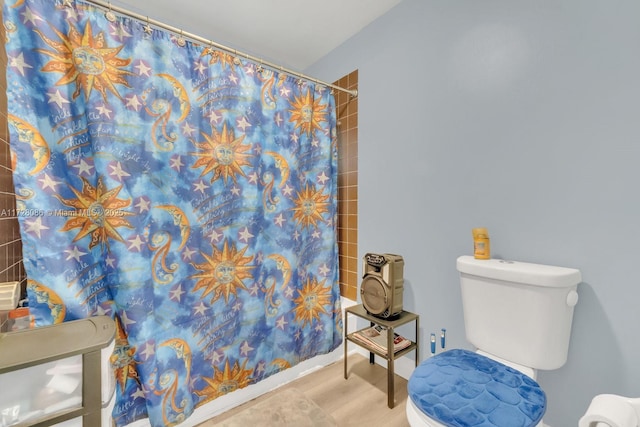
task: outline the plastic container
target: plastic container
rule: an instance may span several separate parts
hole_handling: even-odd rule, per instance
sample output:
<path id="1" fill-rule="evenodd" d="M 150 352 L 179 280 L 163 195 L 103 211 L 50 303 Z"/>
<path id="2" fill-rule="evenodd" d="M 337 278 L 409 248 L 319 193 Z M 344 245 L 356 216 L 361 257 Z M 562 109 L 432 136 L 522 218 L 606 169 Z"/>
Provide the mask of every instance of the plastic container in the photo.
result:
<path id="1" fill-rule="evenodd" d="M 84 427 L 112 426 L 111 413 L 115 404 L 114 392 L 115 380 L 109 361 L 115 346 L 115 322 L 107 316 L 96 316 L 90 318 L 65 322 L 11 333 L 0 334 L 0 427 L 42 425 L 50 425 L 53 419 L 71 410 L 77 410 L 84 415 L 90 414 L 91 419 L 100 410 L 102 423 L 94 422 L 89 425 L 84 421 Z M 83 427 L 82 416 L 54 425 L 58 427 Z M 100 351 L 100 364 L 91 359 L 84 363 L 83 354 Z M 101 395 L 101 405 L 97 400 L 97 395 Z"/>
<path id="2" fill-rule="evenodd" d="M 82 407 L 82 354 L 71 357 L 34 366 L 0 374 L 0 383 L 4 385 L 0 391 L 0 426 L 4 427 L 32 425 L 44 416 L 72 409 L 76 409 Z"/>
<path id="3" fill-rule="evenodd" d="M 30 316 L 29 307 L 21 307 L 10 311 L 8 315 L 8 330 L 12 331 L 28 329 L 32 327 L 32 317 Z"/>
<path id="4" fill-rule="evenodd" d="M 14 282 L 6 282 L 0 283 L 0 310 L 11 310 L 17 307 L 20 295 L 20 285 L 18 281 Z"/>
<path id="5" fill-rule="evenodd" d="M 472 232 L 474 243 L 474 258 L 479 259 L 490 259 L 490 241 L 487 229 L 485 228 L 473 228 Z"/>

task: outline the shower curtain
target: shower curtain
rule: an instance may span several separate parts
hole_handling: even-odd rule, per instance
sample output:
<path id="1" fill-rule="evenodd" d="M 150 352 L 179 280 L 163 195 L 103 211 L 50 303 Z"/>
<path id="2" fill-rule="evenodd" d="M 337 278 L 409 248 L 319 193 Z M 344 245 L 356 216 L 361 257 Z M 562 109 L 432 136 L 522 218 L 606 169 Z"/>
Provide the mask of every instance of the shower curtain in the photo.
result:
<path id="1" fill-rule="evenodd" d="M 116 381 L 117 402 L 112 416 L 120 427 L 147 416 L 153 426 L 177 425 L 197 407 L 220 396 L 259 381 L 308 358 L 334 350 L 342 341 L 336 233 L 337 171 L 334 97 L 326 87 L 285 75 L 205 45 L 200 45 L 143 23 L 76 0 L 6 0 L 3 8 L 6 33 L 8 108 L 14 177 L 28 283 L 29 306 L 38 326 L 96 315 L 111 315 L 117 322 L 116 349 L 111 359 Z"/>

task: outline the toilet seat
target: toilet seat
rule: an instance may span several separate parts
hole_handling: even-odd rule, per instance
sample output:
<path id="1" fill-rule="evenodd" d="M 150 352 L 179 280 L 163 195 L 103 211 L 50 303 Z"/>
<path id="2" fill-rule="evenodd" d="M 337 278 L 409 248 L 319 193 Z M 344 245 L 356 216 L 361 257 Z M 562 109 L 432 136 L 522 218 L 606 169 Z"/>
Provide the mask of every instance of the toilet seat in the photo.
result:
<path id="1" fill-rule="evenodd" d="M 430 418 L 419 409 L 416 406 L 410 398 L 407 399 L 406 410 L 407 419 L 411 427 L 448 427 Z M 549 427 L 541 421 L 536 427 Z"/>
<path id="2" fill-rule="evenodd" d="M 541 420 L 546 408 L 546 396 L 536 381 L 519 371 L 482 355 L 467 350 L 453 349 L 430 358 L 419 365 L 409 379 L 408 387 L 410 404 L 415 406 L 429 421 L 417 423 L 429 426 L 465 427 L 471 425 L 488 425 L 500 427 L 532 427 L 537 425 Z M 406 412 L 409 418 L 410 412 L 409 405 Z"/>
<path id="3" fill-rule="evenodd" d="M 440 423 L 429 417 L 417 407 L 415 403 L 414 404 L 411 398 L 407 399 L 406 412 L 407 418 L 410 426 L 414 427 L 418 426 L 427 427 L 448 427 Z"/>

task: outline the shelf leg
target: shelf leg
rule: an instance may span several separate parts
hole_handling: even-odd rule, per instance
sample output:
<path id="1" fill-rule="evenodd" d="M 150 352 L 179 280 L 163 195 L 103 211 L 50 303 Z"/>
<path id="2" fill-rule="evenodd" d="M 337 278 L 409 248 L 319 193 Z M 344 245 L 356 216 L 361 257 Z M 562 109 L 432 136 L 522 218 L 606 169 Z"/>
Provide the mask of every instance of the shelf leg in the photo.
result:
<path id="1" fill-rule="evenodd" d="M 387 369 L 388 377 L 388 388 L 387 392 L 388 396 L 388 407 L 393 408 L 395 403 L 394 376 L 394 370 L 395 366 L 394 361 L 395 357 L 394 346 L 394 329 L 390 327 L 387 331 L 387 349 L 388 365 Z"/>
<path id="2" fill-rule="evenodd" d="M 375 354 L 372 352 L 370 352 L 369 355 L 369 363 L 373 365 L 374 363 L 375 365 Z M 376 324 L 374 322 L 370 322 L 370 326 L 372 327 Z"/>
<path id="3" fill-rule="evenodd" d="M 416 344 L 415 355 L 415 365 L 417 368 L 420 362 L 419 351 L 420 346 L 419 333 L 419 317 L 416 317 L 415 322 L 415 335 L 416 339 L 415 340 Z"/>
<path id="4" fill-rule="evenodd" d="M 344 371 L 344 379 L 348 379 L 347 369 L 348 339 L 347 341 L 348 329 L 348 314 L 345 310 L 344 317 L 344 344 L 343 342 L 344 348 L 344 359 L 343 363 Z"/>
<path id="5" fill-rule="evenodd" d="M 102 391 L 101 382 L 101 351 L 97 350 L 88 353 L 84 353 L 82 358 L 83 362 L 83 370 L 82 374 L 83 380 L 82 384 L 83 406 L 85 409 L 85 413 L 83 416 L 83 426 L 99 426 L 101 423 L 101 408 L 102 402 L 101 395 Z"/>

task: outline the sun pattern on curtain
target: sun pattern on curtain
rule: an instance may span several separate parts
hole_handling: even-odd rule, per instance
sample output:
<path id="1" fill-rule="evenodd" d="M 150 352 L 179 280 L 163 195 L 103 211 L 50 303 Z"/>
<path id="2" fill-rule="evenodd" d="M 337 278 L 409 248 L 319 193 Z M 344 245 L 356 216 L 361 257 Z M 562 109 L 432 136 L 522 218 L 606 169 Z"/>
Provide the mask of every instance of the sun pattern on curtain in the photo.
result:
<path id="1" fill-rule="evenodd" d="M 116 377 L 117 402 L 112 416 L 120 426 L 148 416 L 153 427 L 180 424 L 197 407 L 220 396 L 259 381 L 308 358 L 336 349 L 343 337 L 337 274 L 336 211 L 337 166 L 334 98 L 326 87 L 298 80 L 203 45 L 199 45 L 125 17 L 115 17 L 84 2 L 41 0 L 6 0 L 4 9 L 8 61 L 7 76 L 11 148 L 31 312 L 40 326 L 105 313 L 118 321 L 116 349 L 111 359 Z"/>

